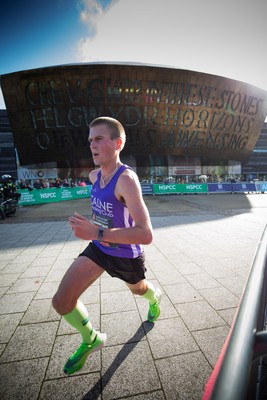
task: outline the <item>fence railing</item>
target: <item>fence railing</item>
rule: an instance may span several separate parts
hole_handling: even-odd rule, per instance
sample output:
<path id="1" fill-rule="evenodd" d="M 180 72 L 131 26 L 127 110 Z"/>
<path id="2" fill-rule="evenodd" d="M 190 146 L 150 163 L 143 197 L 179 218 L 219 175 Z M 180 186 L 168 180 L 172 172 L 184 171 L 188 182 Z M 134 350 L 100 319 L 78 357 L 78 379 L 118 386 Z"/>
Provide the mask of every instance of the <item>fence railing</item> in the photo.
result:
<path id="1" fill-rule="evenodd" d="M 258 399 L 261 392 L 260 381 L 260 374 L 263 356 L 267 354 L 266 308 L 267 276 L 267 226 L 266 226 L 259 243 L 253 260 L 249 276 L 231 329 L 219 358 L 204 392 L 203 400 L 254 400 Z"/>

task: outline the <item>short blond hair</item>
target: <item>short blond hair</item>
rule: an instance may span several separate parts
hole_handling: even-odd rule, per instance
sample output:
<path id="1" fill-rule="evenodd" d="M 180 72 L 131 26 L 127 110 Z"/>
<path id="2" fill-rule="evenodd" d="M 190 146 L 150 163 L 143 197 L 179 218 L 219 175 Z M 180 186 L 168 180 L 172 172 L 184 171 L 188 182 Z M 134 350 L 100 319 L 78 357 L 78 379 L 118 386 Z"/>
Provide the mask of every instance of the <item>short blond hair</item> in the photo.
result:
<path id="1" fill-rule="evenodd" d="M 109 128 L 111 136 L 111 139 L 115 139 L 120 138 L 122 139 L 122 145 L 121 150 L 124 146 L 126 141 L 126 134 L 123 125 L 117 120 L 111 117 L 103 116 L 95 119 L 91 122 L 89 127 L 90 129 L 93 127 L 103 124 L 107 126 Z"/>

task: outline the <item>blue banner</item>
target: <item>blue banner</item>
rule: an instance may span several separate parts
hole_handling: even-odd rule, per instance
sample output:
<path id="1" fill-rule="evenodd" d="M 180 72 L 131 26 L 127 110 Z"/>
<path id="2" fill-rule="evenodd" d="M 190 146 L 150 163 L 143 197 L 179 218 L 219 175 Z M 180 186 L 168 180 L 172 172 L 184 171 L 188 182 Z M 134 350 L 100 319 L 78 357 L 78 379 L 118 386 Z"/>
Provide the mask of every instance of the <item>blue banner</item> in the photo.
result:
<path id="1" fill-rule="evenodd" d="M 149 193 L 149 195 L 154 193 L 153 190 L 153 184 L 147 183 L 143 183 L 141 184 L 142 194 L 144 195 L 148 195 Z"/>
<path id="2" fill-rule="evenodd" d="M 267 192 L 267 182 L 263 182 L 257 181 L 255 183 L 257 193 L 258 192 L 264 193 Z"/>
<path id="3" fill-rule="evenodd" d="M 208 193 L 215 193 L 219 192 L 220 193 L 228 193 L 233 191 L 232 184 L 233 183 L 208 183 Z"/>
<path id="4" fill-rule="evenodd" d="M 256 190 L 255 183 L 250 183 L 245 182 L 241 183 L 233 183 L 232 186 L 233 187 L 232 191 L 235 192 L 256 192 Z"/>

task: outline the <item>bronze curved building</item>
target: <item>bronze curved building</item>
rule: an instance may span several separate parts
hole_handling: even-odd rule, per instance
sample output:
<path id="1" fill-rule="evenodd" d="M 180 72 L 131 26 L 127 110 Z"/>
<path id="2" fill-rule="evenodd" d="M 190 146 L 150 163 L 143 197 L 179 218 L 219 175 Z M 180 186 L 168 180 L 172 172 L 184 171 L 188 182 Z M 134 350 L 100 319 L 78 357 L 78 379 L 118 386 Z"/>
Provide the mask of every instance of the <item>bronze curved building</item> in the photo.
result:
<path id="1" fill-rule="evenodd" d="M 93 64 L 66 65 L 43 68 L 17 72 L 1 76 L 1 85 L 15 144 L 21 165 L 55 162 L 59 169 L 67 169 L 72 171 L 93 168 L 88 142 L 88 126 L 95 117 L 105 115 L 119 119 L 125 127 L 128 141 L 122 155 L 122 160 L 136 167 L 139 177 L 144 178 L 148 175 L 188 175 L 206 173 L 213 166 L 245 162 L 253 150 L 267 114 L 267 92 L 245 83 L 217 76 L 191 71 L 145 65 L 91 63 Z"/>

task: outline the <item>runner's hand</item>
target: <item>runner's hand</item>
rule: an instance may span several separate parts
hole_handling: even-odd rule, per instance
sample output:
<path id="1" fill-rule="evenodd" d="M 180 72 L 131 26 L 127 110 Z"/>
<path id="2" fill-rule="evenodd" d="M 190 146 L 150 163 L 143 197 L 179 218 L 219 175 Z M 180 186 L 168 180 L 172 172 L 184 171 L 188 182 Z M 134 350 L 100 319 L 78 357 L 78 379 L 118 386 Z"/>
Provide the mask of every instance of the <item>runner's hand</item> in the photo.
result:
<path id="1" fill-rule="evenodd" d="M 75 211 L 74 215 L 69 218 L 69 223 L 71 227 L 73 230 L 75 236 L 84 240 L 91 240 L 96 239 L 98 233 L 98 229 L 94 224 L 90 222 L 90 220 L 76 212 Z"/>

